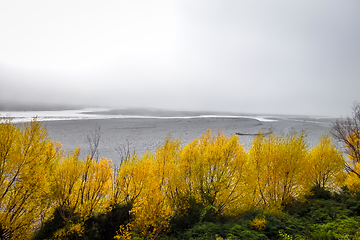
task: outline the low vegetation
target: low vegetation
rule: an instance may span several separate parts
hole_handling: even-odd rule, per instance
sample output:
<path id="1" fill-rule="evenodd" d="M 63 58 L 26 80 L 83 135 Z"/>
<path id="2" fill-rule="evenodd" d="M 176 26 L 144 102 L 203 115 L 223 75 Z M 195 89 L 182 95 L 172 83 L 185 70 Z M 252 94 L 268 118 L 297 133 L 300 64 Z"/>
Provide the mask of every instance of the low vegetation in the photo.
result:
<path id="1" fill-rule="evenodd" d="M 220 131 L 215 135 L 209 130 L 185 146 L 181 146 L 180 141 L 169 137 L 154 153 L 148 152 L 141 156 L 127 154 L 119 166 L 114 166 L 110 159 L 96 157 L 96 146 L 86 159 L 79 158 L 80 148 L 70 154 L 64 151 L 59 143 L 54 143 L 49 139 L 45 128 L 37 121 L 20 125 L 13 124 L 10 119 L 3 119 L 0 126 L 0 239 L 234 239 L 360 239 L 360 179 L 357 174 L 358 164 L 354 148 L 348 151 L 349 160 L 334 146 L 329 135 L 325 134 L 314 148 L 308 148 L 303 134 L 292 132 L 286 135 L 257 135 L 248 151 L 239 142 L 237 136 L 227 137 Z M 354 146 L 360 141 L 354 136 L 349 140 Z M 352 167 L 350 171 L 345 171 L 344 166 Z"/>

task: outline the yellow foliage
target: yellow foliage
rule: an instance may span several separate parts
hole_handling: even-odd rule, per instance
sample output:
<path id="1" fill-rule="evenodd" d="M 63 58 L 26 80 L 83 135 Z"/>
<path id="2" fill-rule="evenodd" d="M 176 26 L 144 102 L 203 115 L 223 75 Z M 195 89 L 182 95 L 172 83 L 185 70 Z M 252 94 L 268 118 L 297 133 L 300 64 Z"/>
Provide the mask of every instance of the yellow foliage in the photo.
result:
<path id="1" fill-rule="evenodd" d="M 344 184 L 347 188 L 353 192 L 359 192 L 360 190 L 360 178 L 356 174 L 349 172 L 351 173 L 347 174 Z M 352 167 L 354 171 L 358 172 L 358 173 L 360 172 L 360 168 L 359 164 L 354 165 Z"/>
<path id="2" fill-rule="evenodd" d="M 126 224 L 125 226 L 123 225 L 120 226 L 118 232 L 117 230 L 117 235 L 113 238 L 117 240 L 118 240 L 122 239 L 127 240 L 131 239 L 131 224 Z"/>
<path id="3" fill-rule="evenodd" d="M 0 127 L 0 227 L 4 233 L 0 238 L 29 239 L 34 229 L 56 209 L 63 218 L 66 224 L 54 234 L 54 239 L 64 239 L 70 236 L 82 236 L 84 232 L 84 222 L 94 214 L 103 213 L 116 204 L 129 204 L 131 217 L 130 221 L 120 226 L 115 239 L 130 239 L 136 235 L 151 239 L 155 238 L 169 227 L 169 221 L 175 216 L 180 216 L 196 205 L 204 209 L 210 209 L 219 215 L 238 215 L 251 208 L 261 208 L 271 211 L 280 209 L 281 205 L 304 195 L 312 184 L 335 189 L 337 181 L 343 176 L 344 158 L 331 142 L 329 135 L 324 135 L 320 140 L 318 145 L 309 151 L 304 141 L 304 135 L 293 133 L 277 136 L 270 134 L 265 137 L 260 133 L 254 140 L 248 153 L 240 143 L 237 136 L 227 137 L 220 131 L 214 136 L 210 130 L 181 148 L 180 141 L 168 137 L 162 145 L 153 153 L 148 152 L 140 157 L 133 155 L 125 159 L 119 169 L 114 170 L 111 160 L 104 158 L 97 160 L 90 157 L 79 159 L 80 149 L 76 149 L 73 154 L 66 154 L 59 143 L 54 143 L 49 140 L 45 129 L 36 121 L 20 126 L 12 124 L 10 120 L 2 120 Z M 360 189 L 360 178 L 350 173 L 344 181 L 346 186 L 353 190 Z M 260 230 L 266 226 L 265 218 L 257 217 L 251 222 L 251 226 Z M 360 173 L 360 167 L 352 160 L 350 163 L 354 170 Z M 72 218 L 71 214 L 81 218 Z"/>
<path id="4" fill-rule="evenodd" d="M 134 203 L 131 212 L 134 216 L 131 227 L 142 235 L 151 238 L 155 237 L 163 231 L 167 229 L 169 220 L 173 214 L 167 193 L 172 182 L 172 175 L 180 146 L 179 141 L 175 141 L 168 137 L 165 141 L 165 144 L 157 149 L 155 155 L 148 154 L 144 155 L 140 160 L 142 166 L 146 166 L 146 181 L 143 182 L 143 189 L 138 199 Z"/>
<path id="5" fill-rule="evenodd" d="M 308 175 L 313 177 L 309 179 L 311 185 L 316 185 L 325 188 L 325 187 L 329 189 L 334 190 L 338 187 L 336 183 L 339 181 L 343 172 L 345 164 L 345 161 L 341 152 L 337 150 L 335 146 L 332 142 L 330 138 L 329 134 L 324 134 L 321 138 L 317 146 L 316 146 L 309 151 L 308 158 Z"/>
<path id="6" fill-rule="evenodd" d="M 360 132 L 353 132 L 352 134 L 348 135 L 346 139 L 345 146 L 347 149 L 348 156 L 351 161 L 351 164 L 357 164 L 359 159 L 360 151 Z"/>
<path id="7" fill-rule="evenodd" d="M 70 210 L 74 213 L 79 213 L 84 220 L 90 217 L 94 211 L 101 212 L 105 206 L 105 201 L 110 194 L 112 183 L 112 161 L 105 158 L 100 158 L 100 160 L 94 160 L 89 157 L 85 160 L 79 159 L 79 155 L 80 149 L 76 149 L 73 155 L 70 155 L 62 159 L 52 175 L 52 180 L 51 184 L 52 196 L 55 202 L 56 207 L 60 210 Z M 66 221 L 65 214 L 63 216 Z"/>
<path id="8" fill-rule="evenodd" d="M 142 161 L 135 155 L 133 155 L 122 164 L 120 168 L 116 171 L 116 175 L 113 188 L 111 201 L 112 203 L 133 202 L 138 198 L 143 189 L 144 184 L 148 176 L 147 173 L 148 169 L 142 164 L 147 164 L 146 162 Z"/>
<path id="9" fill-rule="evenodd" d="M 70 209 L 75 209 L 77 204 L 78 200 L 77 201 L 80 186 L 79 185 L 79 180 L 82 174 L 83 164 L 79 158 L 80 149 L 78 147 L 72 156 L 68 156 L 61 161 L 54 172 L 52 180 L 51 188 L 52 192 L 52 196 L 55 201 L 56 206 L 62 207 L 66 207 Z"/>
<path id="10" fill-rule="evenodd" d="M 198 140 L 193 141 L 181 149 L 179 140 L 167 138 L 164 145 L 159 147 L 154 154 L 147 153 L 140 158 L 131 158 L 122 165 L 118 172 L 116 185 L 118 190 L 117 199 L 121 201 L 133 200 L 133 208 L 131 212 L 134 217 L 133 221 L 125 227 L 149 238 L 155 237 L 167 228 L 170 218 L 175 214 L 181 214 L 188 206 L 188 201 L 191 196 L 195 198 L 205 206 L 214 206 L 218 213 L 233 214 L 241 209 L 244 204 L 243 199 L 247 194 L 245 190 L 246 154 L 244 147 L 238 143 L 237 136 L 228 138 L 220 132 L 214 137 L 209 130 Z"/>
<path id="11" fill-rule="evenodd" d="M 84 227 L 82 223 L 79 223 L 75 224 L 71 222 L 64 228 L 60 229 L 55 233 L 53 238 L 51 239 L 54 240 L 59 240 L 68 239 L 69 236 L 73 235 L 78 236 L 82 236 L 84 233 Z"/>
<path id="12" fill-rule="evenodd" d="M 209 129 L 196 143 L 192 145 L 193 149 L 187 149 L 186 151 L 191 150 L 196 157 L 193 161 L 190 174 L 191 176 L 192 194 L 202 201 L 205 206 L 214 206 L 219 213 L 234 213 L 235 208 L 238 208 L 244 205 L 243 198 L 246 194 L 244 183 L 246 174 L 246 163 L 247 159 L 244 147 L 238 143 L 238 136 L 236 135 L 230 138 L 226 137 L 220 130 L 214 137 Z"/>
<path id="13" fill-rule="evenodd" d="M 12 124 L 9 119 L 2 119 L 0 123 L 0 216 L 0 221 L 2 230 L 2 234 L 1 238 L 26 239 L 31 238 L 32 229 L 36 227 L 43 217 L 49 214 L 50 204 L 48 182 L 50 175 L 49 169 L 52 169 L 57 157 L 57 153 L 53 143 L 48 138 L 46 129 L 42 127 L 40 122 L 34 121 L 20 125 Z"/>
<path id="14" fill-rule="evenodd" d="M 263 217 L 259 218 L 261 217 L 257 217 L 253 220 L 252 220 L 250 224 L 252 228 L 256 228 L 256 229 L 260 230 L 266 227 L 266 219 Z"/>
<path id="15" fill-rule="evenodd" d="M 359 159 L 360 151 L 359 153 L 360 145 L 360 137 L 359 139 L 360 134 L 359 132 L 355 132 L 351 135 L 347 136 L 347 140 L 345 143 L 345 147 L 347 148 L 348 158 L 347 162 L 348 170 L 351 169 L 346 176 L 344 183 L 345 186 L 350 190 L 354 192 L 359 192 L 360 186 L 360 178 L 358 174 L 360 173 L 360 168 L 358 160 Z"/>
<path id="16" fill-rule="evenodd" d="M 270 209 L 279 209 L 282 203 L 288 202 L 304 193 L 304 189 L 308 175 L 305 168 L 307 150 L 303 134 L 297 134 L 293 132 L 286 136 L 275 136 L 274 134 L 270 134 L 265 138 L 261 133 L 254 139 L 249 151 L 249 155 L 251 172 L 255 174 L 251 178 L 256 184 L 254 191 L 254 198 L 256 205 Z"/>

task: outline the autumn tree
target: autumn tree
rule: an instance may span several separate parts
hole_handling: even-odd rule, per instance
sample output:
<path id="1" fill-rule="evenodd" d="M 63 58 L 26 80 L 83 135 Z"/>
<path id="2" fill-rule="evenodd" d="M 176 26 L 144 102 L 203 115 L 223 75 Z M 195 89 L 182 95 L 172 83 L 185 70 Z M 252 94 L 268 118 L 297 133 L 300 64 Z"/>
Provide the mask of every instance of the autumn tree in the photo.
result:
<path id="1" fill-rule="evenodd" d="M 253 141 L 249 151 L 250 167 L 250 171 L 254 173 L 252 179 L 256 184 L 254 191 L 257 206 L 266 209 L 279 209 L 283 203 L 287 203 L 293 199 L 304 194 L 304 188 L 307 179 L 306 168 L 305 169 L 307 149 L 304 139 L 304 134 L 299 134 L 292 132 L 285 136 L 283 135 L 277 136 L 271 133 L 267 136 L 263 136 L 260 132 Z"/>
<path id="2" fill-rule="evenodd" d="M 148 152 L 139 158 L 135 156 L 124 161 L 119 169 L 116 179 L 116 200 L 122 202 L 131 202 L 132 206 L 131 214 L 133 215 L 131 222 L 125 225 L 120 227 L 119 238 L 129 236 L 129 232 L 134 232 L 146 238 L 154 238 L 167 229 L 169 221 L 173 213 L 169 199 L 168 192 L 173 179 L 173 175 L 180 148 L 180 144 L 179 140 L 174 140 L 169 137 L 165 140 L 164 145 L 158 147 L 154 154 Z"/>
<path id="3" fill-rule="evenodd" d="M 29 123 L 18 125 L 13 124 L 10 119 L 2 119 L 0 125 L 0 227 L 1 239 L 30 239 L 33 231 L 43 219 L 48 216 L 50 207 L 50 198 L 49 186 L 50 172 L 57 159 L 57 152 L 53 142 L 49 140 L 46 129 L 35 119 Z"/>
<path id="4" fill-rule="evenodd" d="M 353 133 L 353 135 L 349 136 L 345 145 L 348 154 L 348 158 L 345 165 L 345 168 L 349 174 L 346 176 L 344 185 L 350 190 L 354 192 L 359 192 L 360 186 L 360 165 L 358 160 L 358 156 L 359 154 L 357 150 L 355 150 L 358 145 L 360 145 L 360 140 L 358 135 L 360 135 L 357 133 Z"/>
<path id="5" fill-rule="evenodd" d="M 246 167 L 246 153 L 244 147 L 238 143 L 238 136 L 228 138 L 221 132 L 214 136 L 209 129 L 200 139 L 196 139 L 181 149 L 180 140 L 174 140 L 168 137 L 163 145 L 158 147 L 154 154 L 148 153 L 139 158 L 130 158 L 122 164 L 117 175 L 117 186 L 116 197 L 117 201 L 133 201 L 133 207 L 131 211 L 133 218 L 131 222 L 125 226 L 121 226 L 118 237 L 129 237 L 129 231 L 135 232 L 144 237 L 153 238 L 168 228 L 170 220 L 187 213 L 193 200 L 202 206 L 200 211 L 211 207 L 216 215 L 239 213 L 240 209 L 244 210 L 244 199 L 247 194 L 245 179 L 247 174 Z"/>
<path id="6" fill-rule="evenodd" d="M 187 182 L 187 191 L 200 200 L 204 206 L 213 206 L 215 210 L 216 214 L 227 214 L 234 213 L 234 210 L 243 206 L 243 198 L 246 194 L 245 190 L 246 186 L 245 182 L 247 173 L 246 166 L 247 158 L 245 148 L 239 144 L 237 134 L 229 138 L 219 131 L 217 135 L 213 135 L 209 130 L 201 136 L 199 140 L 195 140 L 184 148 L 181 160 L 183 163 L 181 171 L 183 171 L 184 182 Z"/>
<path id="7" fill-rule="evenodd" d="M 360 103 L 355 103 L 352 109 L 352 115 L 344 119 L 338 120 L 334 123 L 333 128 L 332 134 L 335 139 L 345 145 L 345 150 L 350 160 L 350 163 L 346 162 L 345 169 L 350 173 L 354 174 L 360 178 L 360 172 L 356 167 L 360 160 L 360 140 L 359 142 L 360 136 Z"/>
<path id="8" fill-rule="evenodd" d="M 0 129 L 0 239 L 30 239 L 35 229 L 45 225 L 44 222 L 58 224 L 48 232 L 44 230 L 36 239 L 72 239 L 85 238 L 86 223 L 95 216 L 104 216 L 118 206 L 127 206 L 113 213 L 126 212 L 126 216 L 111 227 L 118 230 L 115 239 L 138 237 L 153 239 L 170 229 L 174 222 L 186 222 L 183 226 L 187 227 L 206 218 L 208 212 L 212 219 L 222 216 L 237 216 L 250 209 L 279 210 L 282 205 L 307 194 L 312 185 L 335 190 L 337 179 L 343 172 L 344 159 L 340 151 L 336 149 L 329 136 L 324 134 L 317 145 L 309 151 L 305 142 L 305 135 L 292 132 L 286 135 L 257 135 L 248 151 L 240 143 L 237 135 L 229 137 L 219 131 L 216 135 L 209 130 L 183 147 L 178 140 L 167 137 L 154 153 L 147 152 L 141 156 L 126 154 L 118 168 L 114 168 L 111 160 L 99 156 L 97 149 L 99 144 L 99 127 L 90 141 L 90 154 L 84 159 L 80 158 L 80 148 L 76 149 L 73 153 L 66 153 L 59 143 L 54 143 L 49 139 L 45 128 L 35 120 L 29 123 L 15 125 L 8 119 L 1 119 Z M 346 135 L 345 145 L 348 151 L 349 160 L 346 165 L 349 173 L 344 184 L 349 188 L 356 191 L 360 186 L 358 155 L 356 148 L 360 143 L 358 131 L 354 131 Z M 252 221 L 251 225 L 262 229 L 267 222 L 261 216 Z M 356 129 L 357 123 L 353 121 L 352 126 Z"/>
<path id="9" fill-rule="evenodd" d="M 333 190 L 337 187 L 336 183 L 340 177 L 343 173 L 345 162 L 344 158 L 342 154 L 335 146 L 332 142 L 330 138 L 329 134 L 324 134 L 320 139 L 318 144 L 309 151 L 308 158 L 309 161 L 307 165 L 308 167 L 308 174 L 312 176 L 312 179 L 310 179 L 310 184 L 316 186 L 323 188 L 327 188 Z"/>
<path id="10" fill-rule="evenodd" d="M 112 183 L 112 161 L 106 158 L 94 159 L 90 155 L 84 160 L 79 158 L 80 149 L 76 149 L 74 154 L 63 157 L 54 171 L 50 182 L 52 199 L 54 200 L 54 208 L 62 217 L 65 223 L 66 227 L 57 231 L 53 236 L 63 239 L 70 234 L 76 234 L 81 235 L 83 232 L 83 224 L 95 212 L 105 211 L 106 201 L 110 196 L 110 192 Z M 75 216 L 78 220 L 74 221 Z"/>

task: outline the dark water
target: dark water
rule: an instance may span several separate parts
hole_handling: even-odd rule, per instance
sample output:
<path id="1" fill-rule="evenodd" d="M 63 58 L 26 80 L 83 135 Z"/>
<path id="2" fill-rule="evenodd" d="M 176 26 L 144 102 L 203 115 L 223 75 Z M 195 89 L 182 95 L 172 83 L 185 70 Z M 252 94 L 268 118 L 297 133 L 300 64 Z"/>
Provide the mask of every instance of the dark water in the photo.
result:
<path id="1" fill-rule="evenodd" d="M 42 123 L 47 127 L 50 137 L 54 141 L 60 141 L 63 145 L 64 149 L 71 152 L 77 147 L 81 148 L 82 157 L 89 153 L 89 148 L 88 138 L 100 125 L 100 136 L 99 155 L 110 158 L 117 164 L 120 158 L 116 148 L 129 146 L 130 151 L 135 152 L 140 155 L 148 150 L 153 152 L 159 145 L 163 144 L 166 137 L 170 135 L 176 139 L 180 139 L 183 145 L 200 136 L 209 128 L 215 133 L 221 129 L 226 135 L 231 136 L 237 133 L 255 134 L 261 131 L 266 132 L 271 128 L 275 134 L 285 134 L 290 131 L 294 131 L 298 132 L 305 131 L 307 140 L 309 147 L 316 145 L 320 137 L 325 133 L 331 131 L 332 123 L 335 119 L 318 119 L 307 117 L 272 117 L 273 121 L 261 121 L 252 118 L 234 117 L 214 117 L 194 118 L 121 118 L 51 121 L 47 121 Z M 248 148 L 253 140 L 254 136 L 250 135 L 239 136 L 239 142 L 243 144 Z"/>

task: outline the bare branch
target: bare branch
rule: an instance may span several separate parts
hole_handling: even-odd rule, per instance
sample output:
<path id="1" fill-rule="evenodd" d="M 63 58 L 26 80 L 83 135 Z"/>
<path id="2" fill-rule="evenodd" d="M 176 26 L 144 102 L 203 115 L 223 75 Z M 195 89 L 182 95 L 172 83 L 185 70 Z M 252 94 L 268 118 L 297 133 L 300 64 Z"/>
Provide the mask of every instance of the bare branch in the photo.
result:
<path id="1" fill-rule="evenodd" d="M 118 153 L 120 158 L 119 167 L 120 168 L 125 161 L 129 159 L 131 155 L 130 150 L 130 145 L 128 140 L 126 140 L 127 144 L 126 145 L 124 144 L 121 146 L 116 147 L 115 149 L 117 153 Z"/>
<path id="2" fill-rule="evenodd" d="M 343 145 L 347 154 L 352 160 L 354 164 L 358 164 L 360 161 L 360 140 L 359 142 L 360 136 L 360 103 L 355 103 L 352 108 L 353 112 L 352 111 L 352 116 L 345 119 L 338 120 L 334 123 L 332 131 L 332 135 L 338 142 L 343 143 Z M 360 174 L 358 173 L 347 164 L 346 163 L 345 170 L 349 172 L 355 173 L 360 178 Z"/>
<path id="3" fill-rule="evenodd" d="M 99 153 L 98 149 L 100 141 L 100 133 L 101 127 L 97 125 L 96 124 L 95 131 L 96 132 L 91 132 L 91 136 L 88 135 L 87 138 L 89 144 L 90 150 L 90 154 L 89 152 L 90 159 L 100 160 L 99 159 Z"/>

